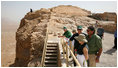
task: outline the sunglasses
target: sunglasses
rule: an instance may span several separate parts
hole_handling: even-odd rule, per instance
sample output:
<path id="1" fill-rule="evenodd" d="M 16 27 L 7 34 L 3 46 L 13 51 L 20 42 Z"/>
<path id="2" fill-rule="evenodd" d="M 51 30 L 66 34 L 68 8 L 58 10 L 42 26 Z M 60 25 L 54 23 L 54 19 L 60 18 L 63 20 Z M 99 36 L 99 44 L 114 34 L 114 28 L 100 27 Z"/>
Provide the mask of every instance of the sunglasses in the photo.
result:
<path id="1" fill-rule="evenodd" d="M 90 30 L 87 30 L 87 32 L 90 32 Z"/>
<path id="2" fill-rule="evenodd" d="M 79 30 L 83 30 L 81 29 L 76 29 Z"/>

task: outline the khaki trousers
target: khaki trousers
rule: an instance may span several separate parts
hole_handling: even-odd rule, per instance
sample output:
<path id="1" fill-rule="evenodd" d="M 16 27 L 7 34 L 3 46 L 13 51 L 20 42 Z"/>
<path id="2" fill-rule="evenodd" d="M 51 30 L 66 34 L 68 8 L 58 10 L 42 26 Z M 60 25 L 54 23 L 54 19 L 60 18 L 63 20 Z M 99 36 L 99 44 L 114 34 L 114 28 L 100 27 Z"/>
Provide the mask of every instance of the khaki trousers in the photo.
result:
<path id="1" fill-rule="evenodd" d="M 94 54 L 89 54 L 89 67 L 96 67 L 96 55 Z"/>

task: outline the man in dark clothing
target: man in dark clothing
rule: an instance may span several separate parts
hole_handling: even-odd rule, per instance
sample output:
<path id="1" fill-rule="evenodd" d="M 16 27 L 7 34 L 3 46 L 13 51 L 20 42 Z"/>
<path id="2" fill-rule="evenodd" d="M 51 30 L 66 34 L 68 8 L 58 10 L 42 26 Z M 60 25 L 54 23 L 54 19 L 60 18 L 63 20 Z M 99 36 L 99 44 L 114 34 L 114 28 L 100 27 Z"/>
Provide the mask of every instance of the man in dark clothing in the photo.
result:
<path id="1" fill-rule="evenodd" d="M 70 39 L 70 41 L 71 43 L 74 39 L 74 55 L 75 53 L 75 49 L 79 47 L 77 46 L 81 44 L 77 41 L 79 40 L 77 40 L 73 37 L 80 36 L 78 35 L 82 33 L 82 26 L 77 26 L 77 29 L 78 33 L 74 34 L 73 35 Z M 76 66 L 76 63 L 74 61 L 74 66 Z"/>
<path id="2" fill-rule="evenodd" d="M 74 53 L 74 39 L 71 43 L 70 41 L 70 46 L 73 53 Z M 76 30 L 72 30 L 73 35 L 77 33 Z"/>
<path id="3" fill-rule="evenodd" d="M 30 12 L 34 12 L 33 11 L 30 7 Z"/>
<path id="4" fill-rule="evenodd" d="M 114 47 L 112 48 L 117 49 L 117 29 L 114 34 Z"/>
<path id="5" fill-rule="evenodd" d="M 82 26 L 77 26 L 77 29 L 78 33 L 74 34 L 73 35 L 70 39 L 70 41 L 74 41 L 73 40 L 75 41 L 74 45 L 74 49 L 79 45 L 80 45 L 76 39 L 73 37 L 80 36 L 78 35 L 82 33 Z"/>
<path id="6" fill-rule="evenodd" d="M 101 40 L 103 38 L 104 34 L 104 30 L 100 24 L 97 30 L 97 35 L 100 36 Z"/>

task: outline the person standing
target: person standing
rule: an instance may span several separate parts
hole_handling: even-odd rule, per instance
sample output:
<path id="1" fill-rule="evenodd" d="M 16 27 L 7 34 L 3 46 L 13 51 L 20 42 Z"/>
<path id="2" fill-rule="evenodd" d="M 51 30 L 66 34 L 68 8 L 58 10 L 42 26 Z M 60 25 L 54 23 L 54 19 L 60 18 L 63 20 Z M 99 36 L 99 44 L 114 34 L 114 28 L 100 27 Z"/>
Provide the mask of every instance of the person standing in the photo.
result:
<path id="1" fill-rule="evenodd" d="M 76 30 L 72 30 L 73 35 L 76 34 Z"/>
<path id="2" fill-rule="evenodd" d="M 95 33 L 95 28 L 93 26 L 89 26 L 87 30 L 88 37 L 87 35 L 88 44 L 87 42 L 89 50 L 88 52 L 89 56 L 89 64 L 88 62 L 89 66 L 90 67 L 96 67 L 96 63 L 100 62 L 99 61 L 100 56 L 102 52 L 102 42 L 101 38 L 97 35 Z"/>
<path id="3" fill-rule="evenodd" d="M 101 40 L 104 36 L 104 30 L 101 25 L 99 25 L 97 31 L 97 35 L 100 36 Z"/>
<path id="4" fill-rule="evenodd" d="M 67 42 L 69 39 L 72 35 L 70 31 L 66 29 L 68 28 L 67 27 L 63 27 L 64 32 L 63 35 L 64 36 L 57 36 L 60 37 L 65 37 Z"/>
<path id="5" fill-rule="evenodd" d="M 70 31 L 66 29 L 68 28 L 67 27 L 63 27 L 64 32 L 63 35 L 64 36 L 58 36 L 61 37 L 65 37 L 66 42 L 69 44 L 69 40 L 72 35 Z"/>
<path id="6" fill-rule="evenodd" d="M 72 45 L 70 45 L 72 49 L 71 49 L 74 54 L 74 43 L 75 41 L 73 39 L 72 44 Z M 73 35 L 77 33 L 76 30 L 72 30 Z M 71 44 L 71 42 L 69 43 Z"/>
<path id="7" fill-rule="evenodd" d="M 98 21 L 96 21 L 94 26 L 95 30 L 95 33 L 97 33 L 98 25 Z"/>
<path id="8" fill-rule="evenodd" d="M 30 7 L 30 11 L 32 14 L 33 11 Z"/>
<path id="9" fill-rule="evenodd" d="M 73 34 L 69 41 L 70 41 L 70 42 L 74 40 L 75 41 L 74 44 L 74 48 L 75 50 L 76 46 L 80 45 L 79 42 L 73 37 L 80 36 L 78 35 L 82 33 L 82 26 L 77 26 L 77 29 L 78 33 Z"/>
<path id="10" fill-rule="evenodd" d="M 96 21 L 95 25 L 95 29 L 97 29 L 98 25 L 98 21 Z"/>
<path id="11" fill-rule="evenodd" d="M 116 49 L 117 49 L 117 29 L 114 34 L 114 44 L 113 48 Z"/>
<path id="12" fill-rule="evenodd" d="M 65 43 L 69 45 L 69 40 L 72 35 L 70 31 L 66 29 L 68 28 L 67 27 L 63 27 L 63 31 L 64 30 L 63 36 L 57 36 L 60 37 L 64 37 L 64 40 L 67 42 Z M 69 53 L 68 51 L 68 55 L 70 55 Z M 65 46 L 62 47 L 65 48 Z M 64 51 L 66 54 L 65 50 Z M 63 55 L 63 52 L 62 53 Z M 71 56 L 69 56 L 69 57 L 70 57 Z"/>
<path id="13" fill-rule="evenodd" d="M 79 45 L 78 46 L 75 50 L 75 54 L 77 57 L 78 61 L 79 61 L 81 66 L 83 67 L 87 67 L 88 53 L 88 45 L 85 43 L 89 42 L 86 40 L 86 36 L 83 34 L 81 34 L 77 37 L 76 35 L 75 39 L 79 41 L 78 42 L 81 44 Z"/>
<path id="14" fill-rule="evenodd" d="M 78 32 L 72 35 L 72 36 L 69 41 L 72 42 L 74 39 L 74 51 L 78 46 L 79 45 L 81 44 L 77 41 L 79 40 L 77 40 L 73 37 L 80 36 L 78 35 L 82 33 L 82 26 L 77 26 L 77 30 Z M 74 66 L 76 66 L 75 60 L 74 62 Z M 71 43 L 70 46 L 72 45 Z M 75 55 L 75 50 L 74 53 Z"/>

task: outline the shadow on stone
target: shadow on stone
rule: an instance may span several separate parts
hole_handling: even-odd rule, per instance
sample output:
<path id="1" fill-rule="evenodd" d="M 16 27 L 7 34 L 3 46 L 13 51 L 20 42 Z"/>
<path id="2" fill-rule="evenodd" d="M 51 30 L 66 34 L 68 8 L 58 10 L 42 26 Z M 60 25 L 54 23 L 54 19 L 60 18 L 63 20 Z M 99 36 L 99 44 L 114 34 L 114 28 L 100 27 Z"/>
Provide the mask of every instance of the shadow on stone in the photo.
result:
<path id="1" fill-rule="evenodd" d="M 8 66 L 10 67 L 15 67 L 15 63 L 14 63 L 10 65 Z"/>
<path id="2" fill-rule="evenodd" d="M 117 51 L 117 50 L 113 48 L 110 49 L 105 52 L 102 53 L 107 54 L 113 55 L 111 54 Z"/>

